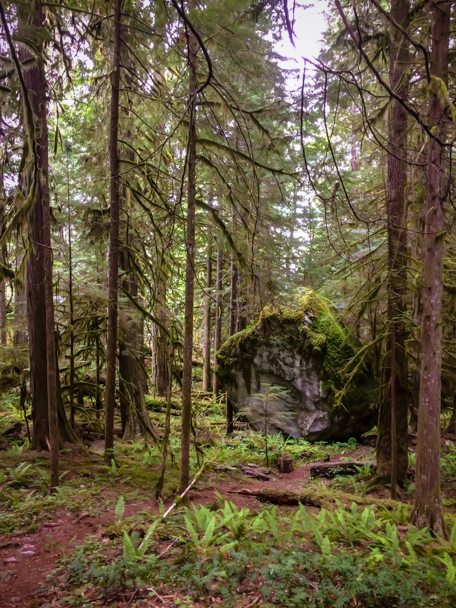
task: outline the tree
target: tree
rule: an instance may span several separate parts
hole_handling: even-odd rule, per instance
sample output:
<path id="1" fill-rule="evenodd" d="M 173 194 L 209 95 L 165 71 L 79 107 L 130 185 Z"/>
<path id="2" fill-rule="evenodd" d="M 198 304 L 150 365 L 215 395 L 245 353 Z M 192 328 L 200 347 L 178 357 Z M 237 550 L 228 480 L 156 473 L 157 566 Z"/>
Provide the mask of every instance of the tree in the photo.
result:
<path id="1" fill-rule="evenodd" d="M 377 451 L 377 478 L 391 484 L 392 498 L 396 496 L 396 484 L 404 485 L 407 477 L 408 459 L 408 403 L 406 345 L 407 332 L 404 323 L 406 308 L 407 270 L 407 226 L 406 222 L 407 208 L 406 194 L 407 182 L 407 160 L 408 112 L 397 100 L 393 100 L 388 121 L 388 141 L 389 147 L 387 177 L 388 262 L 389 281 L 388 290 L 388 315 L 390 326 L 390 397 L 381 404 L 379 415 Z M 390 86 L 400 98 L 406 100 L 408 95 L 407 74 L 409 67 L 409 41 L 398 28 L 406 30 L 408 26 L 410 5 L 408 0 L 392 0 L 389 16 L 393 23 L 390 27 L 390 50 L 389 54 Z"/>
<path id="2" fill-rule="evenodd" d="M 190 437 L 191 431 L 192 397 L 191 393 L 192 381 L 194 293 L 195 275 L 195 226 L 196 204 L 196 145 L 197 141 L 196 128 L 196 97 L 198 89 L 197 62 L 197 53 L 196 40 L 193 32 L 187 31 L 187 41 L 189 70 L 188 111 L 189 119 L 187 153 L 187 179 L 186 254 L 185 287 L 185 308 L 184 331 L 182 395 L 182 419 L 181 452 L 180 493 L 184 492 L 190 483 Z M 190 10 L 196 7 L 196 0 L 190 0 L 189 5 Z"/>
<path id="3" fill-rule="evenodd" d="M 440 485 L 440 413 L 441 391 L 442 345 L 443 252 L 446 231 L 443 206 L 448 190 L 444 144 L 448 127 L 445 114 L 448 79 L 448 58 L 450 31 L 450 4 L 433 1 L 430 6 L 432 26 L 431 59 L 432 73 L 430 85 L 432 96 L 429 102 L 428 125 L 433 136 L 429 137 L 426 177 L 425 216 L 425 231 L 423 249 L 423 278 L 421 346 L 421 376 L 419 401 L 415 489 L 411 522 L 419 528 L 427 527 L 443 538 L 449 536 L 443 516 Z"/>
<path id="4" fill-rule="evenodd" d="M 105 402 L 105 450 L 109 459 L 114 446 L 113 434 L 114 426 L 115 393 L 116 371 L 118 310 L 118 276 L 120 247 L 119 242 L 120 207 L 119 168 L 118 136 L 119 130 L 119 100 L 120 78 L 121 36 L 121 22 L 122 0 L 116 0 L 114 12 L 114 52 L 113 69 L 111 77 L 111 103 L 110 126 L 110 197 L 111 201 L 110 210 L 109 266 L 108 289 L 108 316 L 107 339 L 107 372 Z"/>
<path id="5" fill-rule="evenodd" d="M 210 391 L 212 383 L 211 380 L 211 309 L 212 297 L 210 292 L 212 285 L 212 242 L 210 234 L 207 242 L 206 265 L 206 291 L 204 307 L 204 319 L 203 323 L 204 331 L 203 356 L 203 391 Z"/>

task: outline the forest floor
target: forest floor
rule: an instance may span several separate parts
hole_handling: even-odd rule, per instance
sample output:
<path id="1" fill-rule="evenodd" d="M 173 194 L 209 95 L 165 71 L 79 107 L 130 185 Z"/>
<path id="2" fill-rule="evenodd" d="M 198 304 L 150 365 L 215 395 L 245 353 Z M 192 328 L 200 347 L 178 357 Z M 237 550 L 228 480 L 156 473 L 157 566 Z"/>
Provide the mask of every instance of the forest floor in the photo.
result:
<path id="1" fill-rule="evenodd" d="M 188 510 L 179 505 L 163 522 L 160 515 L 173 503 L 178 483 L 178 416 L 173 417 L 172 459 L 166 472 L 162 503 L 154 499 L 161 448 L 140 442 L 118 442 L 112 464 L 103 461 L 101 440 L 94 440 L 88 449 L 67 445 L 61 463 L 61 486 L 55 495 L 47 494 L 48 455 L 32 451 L 18 439 L 0 451 L 0 608 L 33 608 L 106 606 L 118 608 L 184 606 L 220 606 L 246 608 L 252 606 L 456 606 L 454 591 L 456 545 L 455 506 L 456 450 L 448 437 L 443 436 L 444 504 L 452 539 L 449 544 L 408 526 L 413 482 L 396 503 L 389 500 L 388 488 L 376 488 L 363 498 L 362 489 L 371 473 L 368 465 L 375 463 L 373 448 L 353 441 L 343 444 L 311 444 L 301 441 L 285 441 L 279 435 L 269 439 L 269 480 L 248 479 L 242 471 L 265 471 L 264 438 L 248 430 L 237 430 L 232 437 L 223 435 L 223 410 L 218 404 L 199 402 L 195 438 L 199 456 L 194 455 L 193 470 L 198 471 L 203 460 L 211 462 L 191 490 Z M 363 461 L 356 474 L 329 479 L 311 476 L 311 468 L 328 462 Z M 276 457 L 284 451 L 293 457 L 295 467 L 291 473 L 279 474 Z M 160 404 L 155 399 L 151 416 L 159 429 L 163 420 Z M 305 506 L 282 504 L 295 495 Z M 0 432 L 13 421 L 0 416 Z M 413 474 L 413 441 L 411 437 L 410 463 Z"/>

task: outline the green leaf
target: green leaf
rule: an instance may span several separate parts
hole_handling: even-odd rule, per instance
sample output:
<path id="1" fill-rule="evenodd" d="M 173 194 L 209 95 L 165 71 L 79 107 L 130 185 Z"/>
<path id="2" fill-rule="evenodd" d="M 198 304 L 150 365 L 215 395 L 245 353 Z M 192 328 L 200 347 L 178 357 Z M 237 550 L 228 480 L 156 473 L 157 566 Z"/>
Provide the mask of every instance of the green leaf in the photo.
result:
<path id="1" fill-rule="evenodd" d="M 125 507 L 125 501 L 123 497 L 124 496 L 120 496 L 117 503 L 115 510 L 115 520 L 119 522 L 122 518 L 124 513 Z"/>

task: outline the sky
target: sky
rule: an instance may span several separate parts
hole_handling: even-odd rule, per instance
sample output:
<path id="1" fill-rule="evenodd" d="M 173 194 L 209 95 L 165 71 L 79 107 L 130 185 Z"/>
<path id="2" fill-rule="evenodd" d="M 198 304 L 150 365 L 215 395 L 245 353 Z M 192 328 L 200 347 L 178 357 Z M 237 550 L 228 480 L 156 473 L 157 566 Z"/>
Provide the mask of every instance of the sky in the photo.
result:
<path id="1" fill-rule="evenodd" d="M 284 36 L 282 44 L 277 49 L 279 53 L 288 58 L 287 66 L 288 68 L 301 66 L 303 57 L 311 59 L 318 55 L 321 45 L 322 34 L 326 27 L 326 22 L 323 13 L 324 9 L 327 5 L 327 0 L 314 0 L 311 7 L 307 9 L 296 8 L 294 29 L 295 33 L 295 47 L 292 46 L 288 36 Z M 290 9 L 293 3 L 289 2 Z"/>

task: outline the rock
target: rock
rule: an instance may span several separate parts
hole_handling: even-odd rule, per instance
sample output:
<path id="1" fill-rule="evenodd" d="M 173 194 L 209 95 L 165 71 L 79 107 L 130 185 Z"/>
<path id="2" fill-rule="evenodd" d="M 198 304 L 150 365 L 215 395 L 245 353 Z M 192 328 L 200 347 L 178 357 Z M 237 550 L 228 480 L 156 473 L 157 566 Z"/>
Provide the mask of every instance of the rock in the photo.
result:
<path id="1" fill-rule="evenodd" d="M 11 581 L 14 576 L 15 578 L 16 574 L 14 571 L 8 570 L 2 570 L 4 571 L 0 571 L 0 582 L 6 583 Z"/>
<path id="2" fill-rule="evenodd" d="M 274 434 L 280 431 L 286 436 L 314 441 L 330 440 L 346 441 L 351 437 L 358 437 L 372 428 L 377 422 L 377 387 L 369 370 L 365 367 L 352 378 L 349 386 L 345 387 L 341 371 L 355 354 L 357 348 L 347 329 L 336 321 L 333 310 L 328 300 L 308 290 L 304 295 L 297 296 L 288 308 L 265 307 L 256 326 L 233 335 L 217 353 L 217 373 L 235 410 L 243 415 L 255 430 Z"/>
<path id="3" fill-rule="evenodd" d="M 293 468 L 293 460 L 289 454 L 283 453 L 279 456 L 278 461 L 278 465 L 279 471 L 283 474 L 292 472 Z"/>
<path id="4" fill-rule="evenodd" d="M 19 561 L 14 557 L 9 557 L 11 558 L 7 558 L 3 560 L 5 564 L 6 563 L 16 563 Z"/>
<path id="5" fill-rule="evenodd" d="M 21 551 L 20 554 L 26 557 L 31 557 L 37 554 L 33 551 L 28 550 L 24 551 Z"/>

